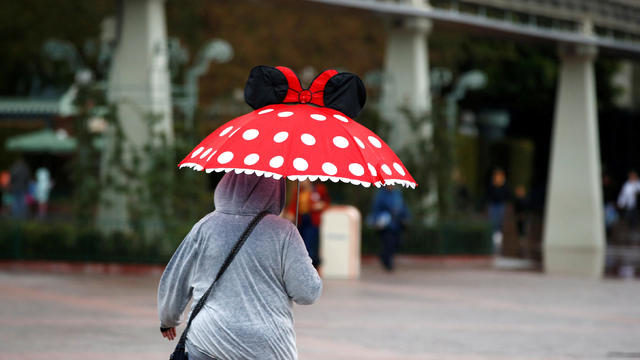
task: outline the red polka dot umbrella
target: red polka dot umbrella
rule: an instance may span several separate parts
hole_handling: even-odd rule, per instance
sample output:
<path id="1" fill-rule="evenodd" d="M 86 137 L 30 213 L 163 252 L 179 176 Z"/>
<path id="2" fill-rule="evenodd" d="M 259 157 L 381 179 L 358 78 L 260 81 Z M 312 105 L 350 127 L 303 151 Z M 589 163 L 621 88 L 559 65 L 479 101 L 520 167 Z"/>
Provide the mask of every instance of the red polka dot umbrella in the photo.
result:
<path id="1" fill-rule="evenodd" d="M 359 78 L 352 74 L 343 73 L 339 74 L 333 70 L 326 71 L 316 78 L 309 89 L 302 90 L 296 78 L 291 79 L 292 72 L 288 68 L 255 67 L 244 91 L 248 103 L 257 108 L 255 111 L 231 120 L 210 134 L 180 162 L 179 167 L 189 167 L 198 171 L 214 172 L 229 171 L 277 178 L 286 177 L 291 180 L 300 180 L 346 182 L 367 187 L 398 184 L 415 189 L 416 183 L 402 163 L 386 143 L 370 130 L 348 117 L 345 113 L 353 114 L 354 102 L 357 113 L 360 109 L 356 103 L 364 104 L 364 99 L 345 101 L 353 84 L 364 89 Z M 283 81 L 287 81 L 286 95 L 276 93 L 275 100 L 271 98 L 255 100 L 256 96 L 264 97 L 265 89 L 277 88 Z M 337 103 L 329 96 L 337 89 L 342 91 Z M 264 87 L 265 68 L 271 78 L 268 86 Z M 294 98 L 300 103 L 292 104 L 285 100 Z M 263 86 L 256 90 L 256 82 Z M 331 80 L 343 74 L 342 79 Z M 256 68 L 263 72 L 256 75 Z M 318 92 L 325 94 L 319 99 Z M 284 74 L 282 78 L 273 75 Z"/>

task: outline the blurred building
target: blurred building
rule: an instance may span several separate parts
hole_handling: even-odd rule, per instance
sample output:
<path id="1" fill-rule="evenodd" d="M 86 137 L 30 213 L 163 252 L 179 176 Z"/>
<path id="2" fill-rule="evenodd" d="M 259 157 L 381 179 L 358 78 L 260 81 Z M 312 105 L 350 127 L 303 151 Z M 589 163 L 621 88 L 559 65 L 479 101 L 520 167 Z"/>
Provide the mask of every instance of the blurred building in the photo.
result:
<path id="1" fill-rule="evenodd" d="M 391 144 L 401 146 L 401 139 L 410 138 L 412 130 L 399 114 L 401 106 L 415 112 L 429 111 L 429 62 L 427 42 L 433 23 L 465 31 L 520 40 L 552 42 L 557 44 L 560 63 L 555 109 L 551 159 L 549 172 L 544 231 L 544 268 L 551 273 L 571 273 L 597 277 L 601 276 L 604 267 L 605 241 L 603 220 L 599 134 L 594 62 L 599 52 L 613 53 L 623 58 L 637 58 L 640 54 L 640 2 L 628 0 L 608 0 L 598 1 L 576 0 L 440 0 L 372 1 L 368 0 L 314 0 L 321 3 L 352 7 L 373 11 L 386 17 L 388 38 L 385 62 L 385 84 L 383 89 L 382 114 L 392 125 Z M 617 81 L 626 91 L 619 101 L 629 106 L 634 105 L 633 67 L 626 65 Z"/>

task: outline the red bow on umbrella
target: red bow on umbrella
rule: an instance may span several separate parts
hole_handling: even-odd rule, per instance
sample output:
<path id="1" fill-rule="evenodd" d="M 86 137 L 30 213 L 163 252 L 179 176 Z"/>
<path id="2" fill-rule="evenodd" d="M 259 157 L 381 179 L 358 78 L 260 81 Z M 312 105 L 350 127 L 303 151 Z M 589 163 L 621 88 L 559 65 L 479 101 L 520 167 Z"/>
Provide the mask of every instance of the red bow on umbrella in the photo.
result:
<path id="1" fill-rule="evenodd" d="M 288 86 L 288 90 L 284 100 L 282 101 L 285 103 L 302 103 L 300 104 L 311 103 L 320 106 L 324 106 L 324 89 L 328 80 L 339 73 L 335 70 L 327 70 L 323 72 L 314 79 L 308 89 L 302 89 L 301 85 L 299 80 L 293 71 L 286 67 L 280 66 L 275 68 L 283 73 L 287 80 Z"/>
<path id="2" fill-rule="evenodd" d="M 367 128 L 352 120 L 361 111 L 367 97 L 362 81 L 354 74 L 332 70 L 325 71 L 316 77 L 308 89 L 303 89 L 297 77 L 290 68 L 259 66 L 252 69 L 245 88 L 245 100 L 255 111 L 231 120 L 210 134 L 180 162 L 179 167 L 190 167 L 199 171 L 229 171 L 278 178 L 285 176 L 291 180 L 301 180 L 342 181 L 367 187 L 398 184 L 414 188 L 416 183 L 402 163 L 385 142 Z"/>

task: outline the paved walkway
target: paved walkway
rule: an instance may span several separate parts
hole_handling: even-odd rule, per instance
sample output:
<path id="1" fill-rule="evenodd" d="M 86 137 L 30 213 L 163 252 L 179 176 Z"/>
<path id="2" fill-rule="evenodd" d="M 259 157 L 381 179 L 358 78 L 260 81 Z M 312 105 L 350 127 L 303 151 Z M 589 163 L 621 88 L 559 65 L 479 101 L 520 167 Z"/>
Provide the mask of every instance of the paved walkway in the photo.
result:
<path id="1" fill-rule="evenodd" d="M 640 358 L 640 282 L 615 280 L 594 281 L 546 276 L 536 273 L 494 271 L 487 269 L 446 269 L 413 265 L 403 265 L 395 274 L 382 273 L 376 265 L 366 265 L 361 281 L 326 281 L 323 296 L 315 305 L 295 308 L 300 359 L 511 359 L 591 359 Z M 159 276 L 83 275 L 0 272 L 0 359 L 50 360 L 63 359 L 103 360 L 134 359 L 148 360 L 167 359 L 174 344 L 161 338 L 157 328 L 155 291 Z"/>

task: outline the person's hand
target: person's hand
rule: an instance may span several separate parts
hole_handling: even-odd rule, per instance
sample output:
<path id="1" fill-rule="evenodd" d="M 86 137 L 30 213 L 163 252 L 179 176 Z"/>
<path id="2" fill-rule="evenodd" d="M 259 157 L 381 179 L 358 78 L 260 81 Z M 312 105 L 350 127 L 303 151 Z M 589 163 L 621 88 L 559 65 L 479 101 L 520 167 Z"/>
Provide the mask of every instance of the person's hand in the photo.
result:
<path id="1" fill-rule="evenodd" d="M 172 328 L 162 329 L 161 328 L 162 336 L 168 339 L 169 340 L 173 340 L 176 336 L 176 332 L 175 327 L 170 327 Z"/>

